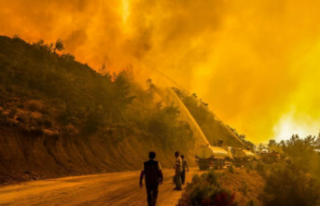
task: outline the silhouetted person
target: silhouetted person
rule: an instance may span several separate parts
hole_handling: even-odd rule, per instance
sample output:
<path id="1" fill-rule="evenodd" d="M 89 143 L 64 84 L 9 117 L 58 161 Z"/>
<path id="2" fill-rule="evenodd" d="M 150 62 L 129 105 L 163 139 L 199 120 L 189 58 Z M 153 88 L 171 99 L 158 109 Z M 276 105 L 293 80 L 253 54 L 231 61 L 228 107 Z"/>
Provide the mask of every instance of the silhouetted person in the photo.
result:
<path id="1" fill-rule="evenodd" d="M 187 162 L 184 158 L 184 155 L 181 155 L 182 165 L 181 181 L 181 182 L 183 186 L 185 182 L 186 172 L 186 171 L 189 172 L 189 168 Z"/>
<path id="2" fill-rule="evenodd" d="M 156 156 L 156 152 L 151 151 L 150 153 L 149 151 L 149 161 L 144 162 L 140 177 L 140 181 L 139 184 L 141 189 L 143 186 L 143 182 L 142 182 L 145 175 L 145 182 L 147 193 L 147 198 L 148 206 L 155 206 L 156 204 L 158 193 L 158 188 L 159 184 L 162 184 L 163 178 L 162 170 L 161 165 L 159 162 L 154 160 Z"/>
<path id="3" fill-rule="evenodd" d="M 176 186 L 174 189 L 175 190 L 182 190 L 181 180 L 182 164 L 180 156 L 180 154 L 177 150 L 175 153 L 175 159 L 176 157 L 174 169 L 175 169 L 175 176 L 174 178 Z"/>

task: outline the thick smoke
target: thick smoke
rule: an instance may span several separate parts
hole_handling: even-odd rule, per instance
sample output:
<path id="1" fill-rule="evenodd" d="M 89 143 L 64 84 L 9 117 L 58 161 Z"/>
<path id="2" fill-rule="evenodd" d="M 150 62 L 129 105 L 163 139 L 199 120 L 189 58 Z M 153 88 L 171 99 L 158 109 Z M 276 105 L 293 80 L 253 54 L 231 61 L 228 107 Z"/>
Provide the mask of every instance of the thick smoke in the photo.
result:
<path id="1" fill-rule="evenodd" d="M 77 60 L 90 65 L 98 70 L 104 62 L 108 70 L 117 71 L 132 66 L 139 76 L 141 68 L 157 69 L 169 76 L 191 92 L 195 92 L 207 102 L 212 110 L 224 121 L 234 127 L 241 133 L 247 134 L 247 139 L 257 142 L 273 138 L 289 138 L 293 132 L 299 132 L 304 135 L 308 133 L 316 133 L 319 129 L 314 122 L 320 122 L 320 113 L 318 107 L 320 100 L 318 96 L 319 87 L 317 82 L 320 72 L 317 68 L 320 64 L 318 56 L 320 52 L 319 36 L 320 32 L 319 11 L 320 2 L 316 0 L 275 0 L 265 1 L 245 0 L 241 1 L 233 0 L 179 0 L 175 1 L 167 0 L 156 1 L 144 0 L 71 0 L 67 1 L 57 0 L 0 0 L 0 34 L 9 36 L 18 35 L 31 43 L 42 39 L 49 44 L 60 38 L 64 41 L 66 51 L 75 55 Z"/>

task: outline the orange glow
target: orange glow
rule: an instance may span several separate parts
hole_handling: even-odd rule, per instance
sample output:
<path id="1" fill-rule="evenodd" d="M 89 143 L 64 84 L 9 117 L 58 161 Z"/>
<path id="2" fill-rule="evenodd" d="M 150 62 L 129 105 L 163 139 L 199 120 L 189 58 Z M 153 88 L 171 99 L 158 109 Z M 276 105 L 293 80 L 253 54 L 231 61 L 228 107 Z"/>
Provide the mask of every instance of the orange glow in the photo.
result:
<path id="1" fill-rule="evenodd" d="M 48 44 L 60 38 L 64 41 L 66 51 L 75 55 L 76 59 L 98 70 L 104 62 L 109 70 L 118 71 L 132 65 L 137 74 L 143 68 L 157 69 L 169 76 L 192 93 L 194 92 L 206 102 L 219 118 L 242 133 L 246 134 L 248 139 L 254 142 L 265 141 L 271 138 L 289 138 L 294 131 L 304 135 L 319 133 L 320 111 L 318 107 L 320 103 L 318 80 L 320 73 L 319 67 L 320 43 L 320 1 L 314 0 L 301 1 L 297 0 L 276 0 L 264 1 L 246 0 L 240 1 L 232 0 L 199 1 L 183 0 L 173 1 L 167 0 L 159 1 L 137 0 L 108 1 L 98 0 L 43 1 L 39 0 L 22 1 L 14 0 L 0 0 L 0 34 L 9 36 L 18 35 L 27 41 L 34 42 L 43 39 Z"/>

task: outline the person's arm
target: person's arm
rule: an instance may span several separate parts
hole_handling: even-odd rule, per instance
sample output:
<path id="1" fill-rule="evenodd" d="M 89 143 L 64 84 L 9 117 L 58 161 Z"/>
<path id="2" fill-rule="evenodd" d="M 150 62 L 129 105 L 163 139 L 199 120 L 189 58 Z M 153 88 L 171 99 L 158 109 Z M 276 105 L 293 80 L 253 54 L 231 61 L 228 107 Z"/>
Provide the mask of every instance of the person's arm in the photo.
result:
<path id="1" fill-rule="evenodd" d="M 162 170 L 159 170 L 159 184 L 162 184 L 163 182 L 163 175 Z"/>
<path id="2" fill-rule="evenodd" d="M 160 162 L 158 163 L 159 177 L 159 184 L 162 184 L 163 182 L 163 177 L 162 168 Z"/>
<path id="3" fill-rule="evenodd" d="M 184 163 L 186 164 L 187 172 L 189 172 L 189 167 L 187 161 Z"/>
<path id="4" fill-rule="evenodd" d="M 143 182 L 144 174 L 145 174 L 144 170 L 142 170 L 140 176 L 140 178 L 139 185 L 141 189 L 143 186 Z"/>

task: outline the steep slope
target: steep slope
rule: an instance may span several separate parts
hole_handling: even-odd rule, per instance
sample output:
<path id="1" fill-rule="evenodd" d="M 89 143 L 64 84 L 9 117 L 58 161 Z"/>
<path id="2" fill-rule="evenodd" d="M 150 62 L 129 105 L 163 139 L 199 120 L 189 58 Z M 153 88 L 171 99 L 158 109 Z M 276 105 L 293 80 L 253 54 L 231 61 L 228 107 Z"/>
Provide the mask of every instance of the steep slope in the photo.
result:
<path id="1" fill-rule="evenodd" d="M 219 180 L 219 181 L 224 188 L 230 191 L 235 194 L 236 200 L 239 204 L 239 206 L 255 205 L 258 206 L 262 205 L 262 203 L 259 197 L 263 192 L 263 189 L 265 185 L 265 179 L 254 170 L 247 171 L 243 168 L 236 168 L 234 173 L 227 172 L 227 171 L 223 174 Z M 253 202 L 252 205 L 248 203 Z"/>
<path id="2" fill-rule="evenodd" d="M 142 162 L 147 159 L 148 150 L 156 150 L 159 159 L 165 167 L 172 167 L 173 152 L 177 150 L 186 155 L 187 159 L 192 163 L 194 147 L 200 144 L 195 138 L 188 122 L 182 121 L 179 108 L 173 105 L 163 105 L 153 97 L 156 92 L 151 89 L 144 89 L 133 81 L 130 72 L 124 71 L 118 74 L 100 75 L 87 66 L 74 61 L 74 57 L 69 54 L 59 55 L 53 52 L 53 48 L 41 42 L 31 45 L 18 38 L 0 37 L 0 162 L 0 182 L 9 182 L 13 180 L 20 180 L 35 179 L 80 174 L 133 170 L 140 169 Z M 157 92 L 162 91 L 158 87 Z"/>
<path id="3" fill-rule="evenodd" d="M 46 45 L 41 41 L 34 44 L 29 44 L 17 37 L 12 39 L 0 35 L 0 182 L 9 182 L 15 180 L 25 180 L 81 174 L 133 170 L 139 169 L 143 161 L 147 159 L 148 151 L 155 150 L 164 167 L 171 167 L 173 163 L 173 152 L 177 150 L 184 154 L 189 162 L 194 162 L 194 151 L 200 145 L 206 143 L 206 138 L 199 129 L 198 119 L 193 116 L 170 89 L 158 87 L 148 80 L 145 86 L 136 83 L 133 79 L 130 71 L 123 71 L 117 74 L 111 74 L 107 72 L 103 75 L 99 74 L 86 65 L 75 61 L 73 56 L 69 54 L 56 54 L 54 45 Z M 225 133 L 214 127 L 212 131 L 218 137 Z"/>
<path id="4" fill-rule="evenodd" d="M 196 95 L 191 95 L 182 89 L 176 88 L 178 87 L 173 87 L 173 89 L 177 95 L 194 118 L 197 123 L 210 143 L 210 144 L 215 145 L 218 140 L 223 140 L 224 144 L 227 145 L 237 147 L 243 147 L 244 145 L 237 135 L 226 125 L 213 114 L 209 109 L 207 104 L 197 99 Z"/>

